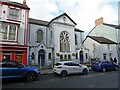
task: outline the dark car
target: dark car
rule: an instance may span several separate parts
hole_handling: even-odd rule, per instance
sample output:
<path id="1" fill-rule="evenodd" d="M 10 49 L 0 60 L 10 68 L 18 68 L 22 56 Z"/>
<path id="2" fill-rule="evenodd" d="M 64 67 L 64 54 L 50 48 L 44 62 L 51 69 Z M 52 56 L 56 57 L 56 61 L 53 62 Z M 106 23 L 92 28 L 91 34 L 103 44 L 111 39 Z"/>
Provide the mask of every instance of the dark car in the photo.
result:
<path id="1" fill-rule="evenodd" d="M 4 60 L 0 62 L 0 73 L 2 73 L 2 75 L 0 75 L 0 78 L 4 79 L 5 78 L 24 78 L 28 81 L 32 81 L 36 80 L 37 77 L 40 76 L 40 70 L 33 66 L 27 66 L 22 64 L 15 61 L 4 61 Z"/>
<path id="2" fill-rule="evenodd" d="M 105 60 L 99 60 L 97 61 L 92 63 L 91 68 L 93 71 L 103 71 L 104 72 L 112 70 L 118 70 L 119 66 L 118 68 L 118 65 L 113 62 Z"/>

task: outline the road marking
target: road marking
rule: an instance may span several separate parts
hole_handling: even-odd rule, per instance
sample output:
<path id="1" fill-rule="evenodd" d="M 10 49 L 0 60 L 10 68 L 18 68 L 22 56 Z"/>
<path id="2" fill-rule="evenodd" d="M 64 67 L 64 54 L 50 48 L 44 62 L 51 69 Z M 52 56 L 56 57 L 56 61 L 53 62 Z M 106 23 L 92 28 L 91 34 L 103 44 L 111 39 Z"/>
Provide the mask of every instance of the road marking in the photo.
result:
<path id="1" fill-rule="evenodd" d="M 80 77 L 85 78 L 89 77 L 87 78 L 92 77 L 98 76 L 105 75 L 105 73 L 99 73 L 101 74 L 89 75 L 85 75 Z"/>

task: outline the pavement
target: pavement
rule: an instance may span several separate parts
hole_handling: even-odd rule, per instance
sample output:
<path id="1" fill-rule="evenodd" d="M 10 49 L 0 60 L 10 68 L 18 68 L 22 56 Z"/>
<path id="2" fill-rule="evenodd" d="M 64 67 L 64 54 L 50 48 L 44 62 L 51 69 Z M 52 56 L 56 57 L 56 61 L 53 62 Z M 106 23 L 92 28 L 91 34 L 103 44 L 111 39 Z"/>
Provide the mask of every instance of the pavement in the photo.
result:
<path id="1" fill-rule="evenodd" d="M 41 75 L 44 75 L 53 74 L 53 69 L 41 69 Z M 89 68 L 90 71 L 91 69 L 91 67 L 87 67 Z"/>

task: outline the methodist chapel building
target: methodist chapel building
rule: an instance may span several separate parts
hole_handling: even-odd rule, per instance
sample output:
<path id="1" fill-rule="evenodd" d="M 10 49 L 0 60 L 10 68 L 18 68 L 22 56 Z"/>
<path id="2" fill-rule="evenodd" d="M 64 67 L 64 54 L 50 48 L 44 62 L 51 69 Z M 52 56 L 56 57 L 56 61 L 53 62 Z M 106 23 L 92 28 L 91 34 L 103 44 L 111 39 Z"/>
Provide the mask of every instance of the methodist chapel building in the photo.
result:
<path id="1" fill-rule="evenodd" d="M 80 30 L 76 28 L 76 23 L 65 13 L 64 13 L 60 15 L 51 20 L 50 22 L 36 19 L 30 18 L 29 17 L 28 34 L 28 47 L 29 45 L 28 53 L 28 63 L 34 65 L 38 65 L 42 68 L 43 67 L 53 67 L 54 64 L 59 61 L 70 60 L 76 61 L 80 63 L 87 59 L 87 52 L 85 53 L 83 53 L 84 49 L 82 46 L 82 42 L 84 38 L 83 36 L 84 31 Z"/>

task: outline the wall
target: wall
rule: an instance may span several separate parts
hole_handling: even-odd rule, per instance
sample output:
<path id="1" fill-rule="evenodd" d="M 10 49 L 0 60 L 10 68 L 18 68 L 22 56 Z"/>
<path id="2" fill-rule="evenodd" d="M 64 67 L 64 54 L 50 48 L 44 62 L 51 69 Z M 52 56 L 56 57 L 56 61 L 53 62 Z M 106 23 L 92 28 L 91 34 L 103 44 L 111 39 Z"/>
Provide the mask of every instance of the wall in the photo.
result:
<path id="1" fill-rule="evenodd" d="M 90 34 L 89 36 L 100 36 L 105 37 L 113 41 L 117 42 L 116 32 L 115 28 L 108 26 L 104 25 L 100 24 L 102 25 L 96 26 L 96 28 L 94 28 L 94 29 Z"/>

